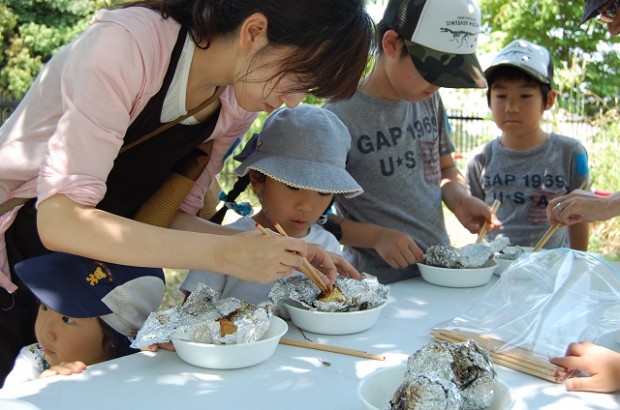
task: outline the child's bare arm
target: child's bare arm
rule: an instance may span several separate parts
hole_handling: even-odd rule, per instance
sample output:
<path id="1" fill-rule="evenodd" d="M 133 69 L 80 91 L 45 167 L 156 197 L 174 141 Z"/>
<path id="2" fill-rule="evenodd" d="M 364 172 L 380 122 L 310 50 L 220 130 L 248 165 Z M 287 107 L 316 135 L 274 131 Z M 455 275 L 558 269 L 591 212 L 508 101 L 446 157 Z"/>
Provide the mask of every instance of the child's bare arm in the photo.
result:
<path id="1" fill-rule="evenodd" d="M 39 377 L 41 378 L 46 377 L 57 375 L 68 375 L 82 373 L 87 367 L 83 362 L 79 361 L 74 362 L 63 362 L 57 365 L 52 366 L 41 373 Z"/>

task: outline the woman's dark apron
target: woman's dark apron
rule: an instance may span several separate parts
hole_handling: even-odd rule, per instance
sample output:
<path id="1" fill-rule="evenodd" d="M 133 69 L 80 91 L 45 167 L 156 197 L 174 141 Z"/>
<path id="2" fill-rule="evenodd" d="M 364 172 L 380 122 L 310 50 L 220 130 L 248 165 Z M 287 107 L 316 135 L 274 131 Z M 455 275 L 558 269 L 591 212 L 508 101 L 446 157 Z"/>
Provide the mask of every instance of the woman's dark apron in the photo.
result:
<path id="1" fill-rule="evenodd" d="M 143 203 L 162 185 L 177 162 L 211 135 L 216 124 L 219 113 L 219 109 L 207 121 L 194 125 L 177 124 L 154 137 L 124 152 L 117 157 L 106 181 L 107 189 L 105 196 L 96 207 L 114 214 L 131 218 Z M 42 244 L 37 231 L 35 203 L 37 199 L 32 199 L 19 210 L 15 221 L 5 234 L 8 258 L 13 282 L 20 287 L 12 296 L 0 288 L 0 374 L 0 387 L 3 383 L 5 375 L 11 370 L 13 361 L 21 347 L 35 342 L 34 325 L 38 308 L 37 300 L 23 285 L 13 270 L 13 266 L 20 261 L 44 254 L 49 252 Z M 161 88 L 156 95 L 151 98 L 143 110 L 129 127 L 124 138 L 124 145 L 129 144 L 161 126 L 160 118 L 165 97 L 172 80 L 186 37 L 186 31 L 181 29 L 171 56 L 171 60 Z"/>

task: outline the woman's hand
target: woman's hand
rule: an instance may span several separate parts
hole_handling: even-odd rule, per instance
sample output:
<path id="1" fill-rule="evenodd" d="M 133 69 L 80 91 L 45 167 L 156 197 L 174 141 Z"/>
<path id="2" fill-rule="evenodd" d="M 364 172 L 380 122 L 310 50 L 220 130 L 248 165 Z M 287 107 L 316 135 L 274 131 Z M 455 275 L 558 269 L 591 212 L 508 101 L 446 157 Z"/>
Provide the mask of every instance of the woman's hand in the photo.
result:
<path id="1" fill-rule="evenodd" d="M 332 261 L 336 267 L 337 271 L 340 276 L 346 277 L 354 279 L 361 280 L 362 276 L 358 270 L 348 261 L 341 255 L 331 252 L 327 252 Z"/>
<path id="2" fill-rule="evenodd" d="M 324 281 L 330 290 L 333 286 L 338 272 L 336 266 L 333 261 L 331 254 L 324 250 L 321 245 L 307 243 L 307 259 L 318 271 L 324 275 Z"/>
<path id="3" fill-rule="evenodd" d="M 605 197 L 596 195 L 592 192 L 578 189 L 566 195 L 555 198 L 550 201 L 546 209 L 547 218 L 551 224 L 558 222 L 567 225 L 571 225 L 582 222 L 602 221 L 620 215 L 620 196 L 618 193 Z"/>

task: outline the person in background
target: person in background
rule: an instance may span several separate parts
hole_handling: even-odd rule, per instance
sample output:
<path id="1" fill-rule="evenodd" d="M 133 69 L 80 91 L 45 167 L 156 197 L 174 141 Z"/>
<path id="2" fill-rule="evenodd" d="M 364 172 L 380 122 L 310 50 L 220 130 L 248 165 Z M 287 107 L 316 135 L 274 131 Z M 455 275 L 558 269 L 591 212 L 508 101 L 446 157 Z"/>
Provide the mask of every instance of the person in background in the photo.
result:
<path id="1" fill-rule="evenodd" d="M 309 243 L 319 244 L 328 251 L 339 254 L 341 250 L 338 240 L 316 222 L 330 206 L 335 196 L 353 197 L 362 193 L 362 189 L 345 169 L 345 162 L 350 146 L 350 135 L 344 124 L 330 111 L 310 105 L 301 105 L 294 109 L 280 108 L 268 116 L 260 133 L 253 136 L 244 149 L 235 159 L 243 162 L 234 170 L 239 179 L 225 200 L 230 205 L 250 183 L 260 203 L 260 211 L 252 216 L 244 216 L 232 224 L 236 229 L 255 230 L 257 224 L 277 232 L 274 223 L 278 223 L 289 236 L 302 239 Z M 199 283 L 204 283 L 218 291 L 220 299 L 232 297 L 256 304 L 267 301 L 272 283 L 260 284 L 229 275 L 197 270 L 190 270 L 180 288 L 185 293 L 192 292 Z M 228 208 L 224 205 L 219 212 L 225 212 Z M 362 276 L 352 275 L 358 279 Z"/>
<path id="2" fill-rule="evenodd" d="M 488 203 L 498 200 L 502 203 L 496 214 L 503 224 L 487 237 L 493 240 L 498 234 L 508 237 L 513 245 L 534 247 L 550 227 L 546 215 L 547 204 L 552 199 L 587 185 L 589 175 L 588 156 L 582 144 L 576 139 L 544 131 L 541 127 L 542 115 L 554 105 L 557 94 L 553 88 L 553 63 L 546 48 L 522 39 L 516 39 L 499 52 L 485 72 L 487 83 L 487 101 L 495 123 L 502 132 L 501 136 L 483 146 L 480 152 L 469 161 L 467 169 L 467 179 L 472 194 Z M 570 247 L 577 250 L 588 250 L 588 223 L 559 228 L 545 244 L 546 248 Z"/>
<path id="3" fill-rule="evenodd" d="M 90 365 L 138 352 L 130 347 L 131 342 L 151 312 L 156 311 L 163 301 L 165 290 L 165 277 L 162 269 L 123 266 L 63 253 L 51 253 L 15 264 L 15 271 L 25 285 L 41 301 L 35 324 L 36 343 L 23 347 L 5 381 L 6 386 L 57 374 L 68 375 L 82 372 Z"/>
<path id="4" fill-rule="evenodd" d="M 620 353 L 610 349 L 587 342 L 570 343 L 567 349 L 565 357 L 550 358 L 551 363 L 570 369 L 578 369 L 584 372 L 589 376 L 568 379 L 565 383 L 567 390 L 576 391 L 587 391 L 612 393 L 620 391 Z M 547 215 L 550 223 L 559 222 L 566 224 L 581 223 L 585 221 L 605 220 L 620 215 L 620 192 L 603 198 L 582 190 L 577 190 L 565 196 L 559 197 L 549 203 L 547 210 Z M 584 13 L 581 24 L 595 17 L 602 23 L 606 25 L 610 34 L 617 36 L 620 32 L 620 0 L 586 0 Z"/>
<path id="5" fill-rule="evenodd" d="M 337 215 L 330 218 L 341 225 L 342 241 L 358 270 L 377 276 L 383 284 L 410 278 L 418 274 L 416 263 L 424 260 L 423 254 L 430 245 L 450 245 L 443 215 L 442 202 L 454 213 L 462 225 L 473 233 L 478 232 L 487 220 L 491 229 L 499 222 L 491 214 L 489 206 L 479 199 L 470 195 L 464 178 L 457 168 L 451 154 L 455 151 L 446 122 L 446 113 L 438 91 L 440 87 L 459 88 L 485 88 L 485 81 L 475 53 L 480 29 L 480 15 L 478 5 L 471 0 L 390 0 L 377 30 L 378 53 L 374 68 L 353 97 L 345 101 L 329 101 L 324 107 L 336 114 L 348 126 L 352 139 L 352 147 L 347 162 L 347 169 L 364 189 L 364 194 L 354 198 L 336 197 Z"/>
<path id="6" fill-rule="evenodd" d="M 22 346 L 35 342 L 33 327 L 38 307 L 36 301 L 11 269 L 18 262 L 53 250 L 126 265 L 210 270 L 264 283 L 293 272 L 305 256 L 333 283 L 337 270 L 356 271 L 342 258 L 295 238 L 245 233 L 208 222 L 197 216 L 210 183 L 221 170 L 226 153 L 246 133 L 259 111 L 272 111 L 282 105 L 295 108 L 310 90 L 318 97 L 345 99 L 354 93 L 367 64 L 374 26 L 362 0 L 289 0 L 285 1 L 239 0 L 235 2 L 178 0 L 143 0 L 99 12 L 87 30 L 52 57 L 0 131 L 0 315 L 0 386 Z M 204 144 L 207 161 L 179 205 L 175 204 L 170 222 L 159 227 L 132 219 L 186 159 Z M 157 136 L 143 141 L 156 130 Z M 31 199 L 24 204 L 19 198 Z"/>

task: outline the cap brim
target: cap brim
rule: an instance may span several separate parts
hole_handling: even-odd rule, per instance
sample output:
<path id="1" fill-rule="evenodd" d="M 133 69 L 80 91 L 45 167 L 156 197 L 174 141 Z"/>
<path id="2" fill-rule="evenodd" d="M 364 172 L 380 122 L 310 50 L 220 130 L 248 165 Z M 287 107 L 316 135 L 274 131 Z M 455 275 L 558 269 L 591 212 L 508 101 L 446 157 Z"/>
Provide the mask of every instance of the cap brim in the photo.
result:
<path id="1" fill-rule="evenodd" d="M 233 171 L 236 175 L 242 176 L 254 169 L 276 180 L 296 188 L 325 193 L 342 194 L 350 198 L 362 193 L 363 189 L 345 169 L 328 164 L 322 164 L 318 167 L 316 162 L 282 157 L 275 158 L 270 155 L 265 156 L 256 151 L 252 156 Z"/>
<path id="2" fill-rule="evenodd" d="M 517 68 L 521 70 L 531 77 L 540 82 L 544 84 L 550 84 L 550 80 L 531 68 L 531 67 L 519 65 L 514 62 L 507 62 L 505 63 L 499 62 L 485 70 L 484 73 L 487 79 L 497 68 L 504 66 L 507 67 L 513 67 Z"/>
<path id="3" fill-rule="evenodd" d="M 442 88 L 486 88 L 487 84 L 480 64 L 475 53 L 469 54 L 454 54 L 436 50 L 426 47 L 408 40 L 404 40 L 415 67 L 422 77 L 429 83 Z"/>
<path id="4" fill-rule="evenodd" d="M 580 25 L 591 19 L 599 14 L 598 10 L 606 4 L 608 0 L 600 0 L 598 1 L 586 1 L 584 13 L 581 22 L 579 23 Z"/>

